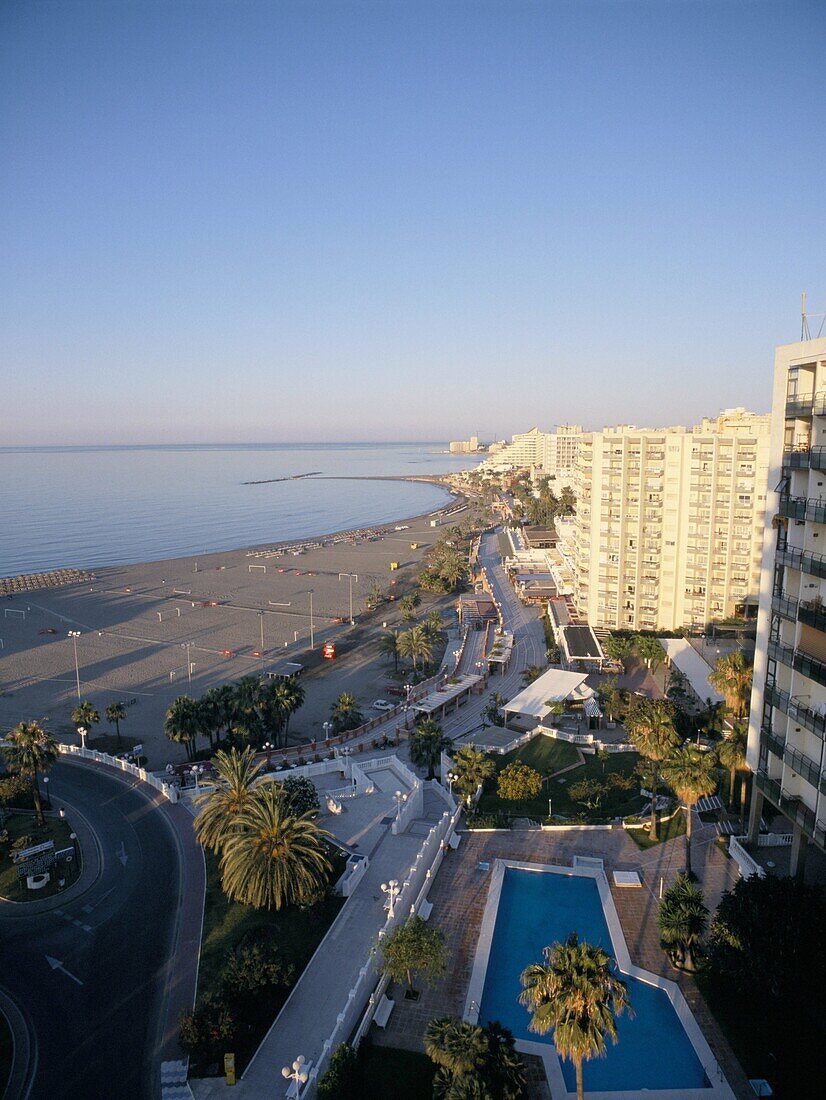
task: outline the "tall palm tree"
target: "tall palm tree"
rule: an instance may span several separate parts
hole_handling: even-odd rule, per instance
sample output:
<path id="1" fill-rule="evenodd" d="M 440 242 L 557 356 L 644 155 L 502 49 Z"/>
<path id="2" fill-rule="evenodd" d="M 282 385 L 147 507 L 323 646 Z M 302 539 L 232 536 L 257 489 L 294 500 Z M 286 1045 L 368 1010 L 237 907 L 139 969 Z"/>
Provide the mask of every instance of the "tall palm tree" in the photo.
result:
<path id="1" fill-rule="evenodd" d="M 718 658 L 712 671 L 708 677 L 709 683 L 725 697 L 726 705 L 735 717 L 743 717 L 747 710 L 752 688 L 753 668 L 748 662 L 742 649 L 737 649 Z"/>
<path id="2" fill-rule="evenodd" d="M 184 695 L 175 699 L 167 713 L 164 725 L 166 737 L 174 743 L 184 743 L 189 760 L 194 758 L 196 737 L 203 731 L 203 719 L 199 709 L 199 704 L 189 696 Z"/>
<path id="3" fill-rule="evenodd" d="M 7 734 L 5 743 L 2 749 L 9 769 L 30 779 L 38 825 L 44 825 L 44 819 L 38 783 L 38 773 L 45 773 L 58 757 L 58 746 L 56 741 L 34 721 L 23 721 Z"/>
<path id="4" fill-rule="evenodd" d="M 417 667 L 418 655 L 418 646 L 412 628 L 398 634 L 396 641 L 397 652 L 400 657 L 410 659 L 414 671 Z"/>
<path id="5" fill-rule="evenodd" d="M 433 644 L 432 636 L 424 625 L 416 625 L 409 631 L 411 648 L 415 655 L 422 660 L 423 665 L 428 665 L 431 659 Z"/>
<path id="6" fill-rule="evenodd" d="M 640 754 L 651 763 L 652 781 L 651 820 L 649 834 L 652 840 L 658 839 L 658 829 L 656 805 L 660 766 L 678 747 L 679 739 L 668 709 L 660 702 L 641 700 L 639 704 L 635 705 L 626 716 L 625 725 L 630 738 Z"/>
<path id="7" fill-rule="evenodd" d="M 435 767 L 439 764 L 442 752 L 452 746 L 452 740 L 444 735 L 441 725 L 433 719 L 425 719 L 418 724 L 410 738 L 409 752 L 411 761 L 417 766 L 428 768 L 428 780 L 433 780 L 435 772 Z"/>
<path id="8" fill-rule="evenodd" d="M 215 787 L 196 796 L 195 802 L 202 807 L 194 822 L 197 838 L 201 844 L 217 853 L 221 850 L 227 838 L 236 827 L 240 817 L 251 804 L 260 789 L 255 784 L 263 763 L 256 761 L 253 749 L 248 747 L 240 753 L 233 747 L 229 753 L 219 750 L 213 759 Z"/>
<path id="9" fill-rule="evenodd" d="M 262 681 L 257 675 L 246 675 L 234 684 L 234 712 L 232 730 L 249 743 L 258 744 L 262 739 L 264 723 L 260 710 Z"/>
<path id="10" fill-rule="evenodd" d="M 89 701 L 81 701 L 74 709 L 71 714 L 71 720 L 76 729 L 84 728 L 91 736 L 92 726 L 100 722 L 100 714 Z"/>
<path id="11" fill-rule="evenodd" d="M 433 609 L 426 617 L 423 625 L 430 637 L 434 639 L 438 637 L 443 628 L 443 624 L 442 617 L 439 611 Z"/>
<path id="12" fill-rule="evenodd" d="M 718 748 L 718 754 L 721 765 L 729 770 L 730 781 L 729 788 L 729 805 L 733 810 L 735 801 L 735 786 L 737 778 L 737 773 L 746 765 L 747 736 L 744 729 L 738 726 L 720 744 Z"/>
<path id="13" fill-rule="evenodd" d="M 459 554 L 454 551 L 450 554 L 445 556 L 439 565 L 439 573 L 440 575 L 451 591 L 456 589 L 463 580 L 466 574 L 466 566 Z"/>
<path id="14" fill-rule="evenodd" d="M 388 631 L 382 635 L 379 641 L 379 651 L 383 656 L 392 657 L 394 664 L 394 671 L 398 671 L 398 665 L 399 655 L 398 643 L 399 633 L 395 631 Z"/>
<path id="15" fill-rule="evenodd" d="M 487 1055 L 489 1044 L 483 1028 L 450 1016 L 429 1020 L 424 1035 L 424 1049 L 429 1058 L 438 1066 L 447 1071 L 450 1076 L 461 1076 L 477 1073 Z"/>
<path id="16" fill-rule="evenodd" d="M 354 729 L 363 724 L 364 719 L 355 698 L 351 693 L 343 692 L 337 698 L 331 711 L 332 722 L 335 733 L 345 732 Z"/>
<path id="17" fill-rule="evenodd" d="M 332 869 L 325 846 L 325 839 L 330 835 L 317 827 L 310 813 L 294 816 L 280 790 L 271 783 L 237 818 L 236 828 L 225 838 L 221 859 L 222 887 L 230 899 L 258 908 L 279 909 L 288 904 L 311 901 L 322 890 Z"/>
<path id="18" fill-rule="evenodd" d="M 701 751 L 693 744 L 675 751 L 662 767 L 663 777 L 684 804 L 686 815 L 686 861 L 687 871 L 691 873 L 691 852 L 692 810 L 700 798 L 712 795 L 717 790 L 716 758 L 714 754 Z"/>
<path id="19" fill-rule="evenodd" d="M 707 925 L 708 913 L 703 894 L 688 874 L 680 874 L 675 883 L 664 895 L 657 916 L 662 946 L 671 957 L 675 966 L 691 971 L 695 970 L 695 954 L 700 945 Z"/>
<path id="20" fill-rule="evenodd" d="M 469 807 L 472 798 L 478 787 L 495 775 L 496 766 L 491 756 L 485 753 L 477 751 L 471 745 L 463 745 L 453 753 L 452 771 L 456 778 L 453 782 L 453 788 Z"/>
<path id="21" fill-rule="evenodd" d="M 105 716 L 108 723 L 115 725 L 118 745 L 121 743 L 120 722 L 127 719 L 127 711 L 125 705 L 121 702 L 117 701 L 107 705 L 105 712 Z"/>
<path id="22" fill-rule="evenodd" d="M 288 736 L 290 720 L 292 716 L 303 704 L 305 700 L 305 690 L 298 680 L 297 676 L 294 675 L 281 682 L 285 685 L 286 690 L 282 695 L 284 700 L 285 716 L 284 732 L 285 736 L 285 743 Z"/>
<path id="23" fill-rule="evenodd" d="M 547 1034 L 552 1028 L 555 1048 L 560 1058 L 571 1059 L 575 1068 L 578 1100 L 584 1100 L 583 1061 L 605 1056 L 607 1038 L 617 1043 L 616 1018 L 624 1011 L 634 1015 L 628 999 L 626 984 L 616 975 L 611 957 L 600 947 L 580 941 L 573 931 L 566 941 L 543 949 L 544 962 L 529 965 L 521 975 L 523 990 L 518 1000 L 533 1013 L 528 1029 L 539 1034 Z"/>

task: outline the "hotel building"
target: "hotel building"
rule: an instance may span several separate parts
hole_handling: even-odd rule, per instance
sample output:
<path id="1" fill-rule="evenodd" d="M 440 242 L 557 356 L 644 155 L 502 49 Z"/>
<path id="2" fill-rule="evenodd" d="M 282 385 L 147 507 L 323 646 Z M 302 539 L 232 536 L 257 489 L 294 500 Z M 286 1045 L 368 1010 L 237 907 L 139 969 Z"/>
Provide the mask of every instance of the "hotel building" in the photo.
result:
<path id="1" fill-rule="evenodd" d="M 562 549 L 574 574 L 577 611 L 594 627 L 631 630 L 673 630 L 683 626 L 705 627 L 708 623 L 731 616 L 756 615 L 759 592 L 771 417 L 733 408 L 691 429 L 676 427 L 652 430 L 621 426 L 580 435 L 573 484 L 577 499 L 575 524 Z"/>
<path id="2" fill-rule="evenodd" d="M 756 842 L 765 799 L 792 822 L 791 874 L 802 873 L 808 841 L 814 841 L 822 850 L 826 844 L 826 778 L 824 752 L 826 733 L 826 480 L 826 338 L 781 346 L 776 351 L 766 528 L 748 745 L 748 762 L 756 778 L 749 825 L 749 842 Z"/>

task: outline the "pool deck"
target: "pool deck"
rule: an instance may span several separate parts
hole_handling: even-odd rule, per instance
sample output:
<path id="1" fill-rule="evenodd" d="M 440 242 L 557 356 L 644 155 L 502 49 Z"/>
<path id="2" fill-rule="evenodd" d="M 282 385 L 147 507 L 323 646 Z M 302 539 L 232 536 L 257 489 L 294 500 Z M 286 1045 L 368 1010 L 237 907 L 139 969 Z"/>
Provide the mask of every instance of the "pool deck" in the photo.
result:
<path id="1" fill-rule="evenodd" d="M 643 889 L 610 889 L 632 964 L 673 981 L 682 992 L 714 1056 L 738 1100 L 754 1099 L 746 1077 L 690 975 L 673 972 L 660 946 L 656 920 L 660 877 L 668 889 L 684 866 L 684 840 L 683 836 L 646 850 L 639 849 L 623 829 L 607 831 L 515 831 L 463 833 L 461 847 L 446 858 L 428 898 L 434 905 L 431 921 L 445 931 L 450 957 L 448 975 L 433 988 L 424 988 L 418 1003 L 406 1002 L 400 997 L 385 1030 L 370 1029 L 373 1043 L 421 1051 L 425 1024 L 436 1015 L 463 1015 L 495 859 L 570 866 L 575 854 L 602 857 L 610 882 L 612 870 L 635 870 L 641 875 Z M 704 826 L 695 820 L 692 854 L 695 872 L 700 877 L 710 911 L 715 909 L 723 892 L 731 888 L 737 880 L 737 866 L 716 847 L 714 826 Z M 527 1060 L 529 1075 L 529 1096 L 544 1100 L 552 1095 L 535 1057 Z M 484 872 L 477 869 L 478 862 L 489 862 L 492 871 Z M 553 1094 L 553 1100 L 564 1100 L 564 1095 Z"/>

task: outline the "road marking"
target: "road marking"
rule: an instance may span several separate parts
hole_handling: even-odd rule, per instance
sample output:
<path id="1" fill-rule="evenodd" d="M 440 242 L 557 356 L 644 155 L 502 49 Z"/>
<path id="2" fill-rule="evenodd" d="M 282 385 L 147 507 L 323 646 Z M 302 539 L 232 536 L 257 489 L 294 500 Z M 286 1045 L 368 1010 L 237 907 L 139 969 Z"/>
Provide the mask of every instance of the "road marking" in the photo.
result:
<path id="1" fill-rule="evenodd" d="M 91 904 L 84 905 L 82 908 L 82 912 L 89 914 L 100 905 L 115 891 L 115 887 L 112 887 L 103 894 L 98 900 Z"/>
<path id="2" fill-rule="evenodd" d="M 117 857 L 125 868 L 127 862 L 129 857 L 128 856 L 125 849 L 125 844 L 122 839 L 120 847 L 116 853 Z"/>
<path id="3" fill-rule="evenodd" d="M 50 956 L 46 955 L 45 957 L 52 970 L 59 970 L 73 981 L 80 986 L 83 986 L 83 982 L 67 970 L 60 961 Z"/>

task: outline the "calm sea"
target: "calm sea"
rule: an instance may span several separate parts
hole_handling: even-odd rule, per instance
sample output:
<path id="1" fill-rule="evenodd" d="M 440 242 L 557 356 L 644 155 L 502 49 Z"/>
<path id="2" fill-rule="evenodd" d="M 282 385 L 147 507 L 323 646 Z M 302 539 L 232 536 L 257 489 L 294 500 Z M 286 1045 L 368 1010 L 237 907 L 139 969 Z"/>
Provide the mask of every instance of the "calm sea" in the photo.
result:
<path id="1" fill-rule="evenodd" d="M 441 473 L 474 465 L 474 458 L 448 455 L 444 443 L 400 444 L 213 445 L 189 446 L 0 448 L 0 576 L 71 566 L 87 567 L 138 562 L 300 538 L 358 526 L 380 524 L 436 509 L 450 498 L 437 486 L 396 482 L 304 480 L 245 486 L 244 482 L 315 472 L 338 477 Z"/>

